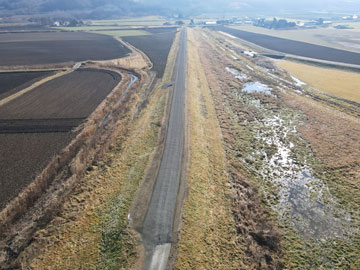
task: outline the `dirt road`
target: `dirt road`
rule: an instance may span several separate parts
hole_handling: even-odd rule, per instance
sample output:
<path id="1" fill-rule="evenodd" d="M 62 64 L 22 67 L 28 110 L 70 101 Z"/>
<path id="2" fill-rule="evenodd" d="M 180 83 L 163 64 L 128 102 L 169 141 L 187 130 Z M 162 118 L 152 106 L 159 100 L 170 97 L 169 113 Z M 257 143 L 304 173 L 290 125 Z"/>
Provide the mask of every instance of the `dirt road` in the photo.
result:
<path id="1" fill-rule="evenodd" d="M 142 234 L 147 252 L 147 257 L 145 265 L 145 269 L 155 269 L 160 270 L 166 268 L 168 257 L 173 239 L 172 237 L 174 217 L 179 187 L 181 178 L 184 143 L 184 127 L 185 116 L 184 112 L 185 96 L 186 53 L 186 28 L 183 28 L 181 35 L 179 53 L 175 69 L 175 82 L 169 119 L 167 135 L 162 159 L 152 197 L 145 219 Z"/>

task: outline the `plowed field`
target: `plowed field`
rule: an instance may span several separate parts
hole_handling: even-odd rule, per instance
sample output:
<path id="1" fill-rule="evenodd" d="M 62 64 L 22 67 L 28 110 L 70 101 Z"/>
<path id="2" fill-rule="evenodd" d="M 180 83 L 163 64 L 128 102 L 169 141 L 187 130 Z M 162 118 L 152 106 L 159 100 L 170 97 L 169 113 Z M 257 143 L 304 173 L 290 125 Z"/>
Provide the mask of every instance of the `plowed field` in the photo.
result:
<path id="1" fill-rule="evenodd" d="M 37 174 L 43 170 L 51 158 L 67 145 L 75 135 L 72 130 L 84 121 L 106 97 L 121 80 L 121 76 L 115 72 L 92 69 L 80 69 L 69 74 L 50 81 L 36 88 L 0 107 L 0 209 L 4 207 L 7 202 L 13 198 L 34 179 Z"/>
<path id="2" fill-rule="evenodd" d="M 0 119 L 31 119 L 86 118 L 101 102 L 120 81 L 120 75 L 114 72 L 89 69 L 82 69 L 50 81 L 44 84 L 16 99 L 0 107 Z"/>
<path id="3" fill-rule="evenodd" d="M 71 62 L 78 62 L 88 60 L 108 60 L 123 57 L 131 51 L 110 36 L 100 35 L 82 32 L 36 32 L 34 33 L 6 33 L 0 35 L 0 66 L 19 66 L 49 64 Z"/>
<path id="4" fill-rule="evenodd" d="M 145 53 L 149 57 L 153 64 L 153 70 L 157 72 L 157 77 L 161 78 L 163 76 L 166 65 L 169 52 L 176 34 L 176 28 L 171 31 L 167 32 L 163 32 L 157 33 L 161 30 L 153 30 L 155 31 L 153 35 L 139 36 L 133 36 L 123 37 L 123 39 L 129 43 Z"/>
<path id="5" fill-rule="evenodd" d="M 272 50 L 288 54 L 328 61 L 338 62 L 343 63 L 360 65 L 360 53 L 356 53 L 313 44 L 271 36 L 260 34 L 224 27 L 215 27 L 214 29 L 222 31 L 230 34 L 242 39 L 263 47 Z"/>
<path id="6" fill-rule="evenodd" d="M 39 72 L 6 72 L 0 73 L 0 99 L 4 98 L 10 94 L 12 94 L 8 92 L 14 92 L 15 87 L 16 88 L 25 88 L 33 82 L 37 80 L 46 76 L 50 76 L 51 72 L 43 71 Z"/>

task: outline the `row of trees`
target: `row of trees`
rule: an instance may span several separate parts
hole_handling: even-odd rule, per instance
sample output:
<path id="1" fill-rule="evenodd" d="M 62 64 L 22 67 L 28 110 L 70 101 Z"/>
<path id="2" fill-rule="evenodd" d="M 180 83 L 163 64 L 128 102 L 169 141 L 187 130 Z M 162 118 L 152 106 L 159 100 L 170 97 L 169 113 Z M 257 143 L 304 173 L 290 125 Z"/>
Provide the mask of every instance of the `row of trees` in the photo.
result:
<path id="1" fill-rule="evenodd" d="M 296 27 L 296 23 L 292 22 L 288 22 L 287 20 L 283 19 L 278 20 L 275 18 L 272 20 L 260 19 L 255 22 L 254 25 L 255 26 L 262 27 L 270 29 L 285 29 L 292 28 Z"/>

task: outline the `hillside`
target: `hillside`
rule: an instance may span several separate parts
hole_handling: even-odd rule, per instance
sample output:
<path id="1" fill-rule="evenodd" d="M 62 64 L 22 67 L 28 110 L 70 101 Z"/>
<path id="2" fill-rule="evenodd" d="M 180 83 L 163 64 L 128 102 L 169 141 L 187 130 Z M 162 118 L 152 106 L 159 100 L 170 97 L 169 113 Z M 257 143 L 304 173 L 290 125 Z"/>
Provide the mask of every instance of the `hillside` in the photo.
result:
<path id="1" fill-rule="evenodd" d="M 142 15 L 148 13 L 141 5 L 129 0 L 0 0 L 0 16 L 29 15 L 57 14 L 68 15 L 75 15 L 78 17 L 87 18 L 85 17 L 93 18 L 110 17 L 114 15 L 124 15 L 128 16 L 135 15 Z"/>

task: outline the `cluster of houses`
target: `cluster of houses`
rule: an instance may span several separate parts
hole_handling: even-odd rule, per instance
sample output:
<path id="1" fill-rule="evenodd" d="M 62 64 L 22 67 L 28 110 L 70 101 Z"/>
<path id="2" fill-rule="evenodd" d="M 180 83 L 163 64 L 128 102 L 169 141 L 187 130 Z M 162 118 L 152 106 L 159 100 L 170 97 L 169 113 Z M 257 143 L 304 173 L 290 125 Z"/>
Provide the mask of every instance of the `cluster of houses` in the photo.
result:
<path id="1" fill-rule="evenodd" d="M 57 27 L 72 27 L 83 26 L 84 24 L 84 22 L 80 20 L 72 19 L 68 20 L 58 20 L 53 22 L 52 25 L 52 26 Z"/>

